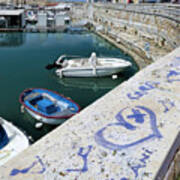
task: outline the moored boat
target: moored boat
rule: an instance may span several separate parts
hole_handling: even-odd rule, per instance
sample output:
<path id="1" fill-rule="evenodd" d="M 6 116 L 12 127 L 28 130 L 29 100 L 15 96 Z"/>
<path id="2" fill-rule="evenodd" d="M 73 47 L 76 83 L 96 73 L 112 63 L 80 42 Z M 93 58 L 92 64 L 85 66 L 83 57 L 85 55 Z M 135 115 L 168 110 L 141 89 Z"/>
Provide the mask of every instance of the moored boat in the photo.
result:
<path id="1" fill-rule="evenodd" d="M 29 141 L 27 137 L 17 128 L 12 124 L 8 122 L 0 117 L 0 166 L 2 165 L 15 156 L 24 150 L 29 146 Z"/>
<path id="2" fill-rule="evenodd" d="M 55 125 L 61 124 L 63 121 L 69 118 L 74 115 L 80 111 L 80 106 L 70 99 L 67 98 L 57 93 L 47 89 L 37 88 L 31 88 L 23 91 L 23 92 L 20 96 L 19 100 L 22 105 L 32 117 L 44 123 Z"/>
<path id="3" fill-rule="evenodd" d="M 66 56 L 61 56 L 55 63 L 58 68 L 56 71 L 56 73 L 60 78 L 65 77 L 98 77 L 111 76 L 118 73 L 122 71 L 126 68 L 132 65 L 130 62 L 119 58 L 97 58 L 95 53 L 92 53 L 91 57 L 89 58 L 78 58 L 66 60 L 65 57 Z"/>

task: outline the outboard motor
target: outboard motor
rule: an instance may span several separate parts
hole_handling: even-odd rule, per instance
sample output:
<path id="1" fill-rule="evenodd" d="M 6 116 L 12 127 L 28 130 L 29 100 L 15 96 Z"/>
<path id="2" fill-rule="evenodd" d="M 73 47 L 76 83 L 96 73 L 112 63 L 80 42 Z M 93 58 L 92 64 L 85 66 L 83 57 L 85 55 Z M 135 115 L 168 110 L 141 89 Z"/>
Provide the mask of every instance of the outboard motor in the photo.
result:
<path id="1" fill-rule="evenodd" d="M 62 65 L 64 61 L 66 56 L 64 55 L 63 55 L 59 57 L 58 60 L 57 59 L 54 63 L 58 66 L 58 65 Z"/>
<path id="2" fill-rule="evenodd" d="M 54 68 L 62 68 L 63 66 L 62 65 L 64 61 L 66 56 L 64 55 L 63 55 L 58 58 L 59 59 L 53 62 L 55 63 L 52 64 L 48 64 L 45 68 L 49 70 L 50 70 Z"/>

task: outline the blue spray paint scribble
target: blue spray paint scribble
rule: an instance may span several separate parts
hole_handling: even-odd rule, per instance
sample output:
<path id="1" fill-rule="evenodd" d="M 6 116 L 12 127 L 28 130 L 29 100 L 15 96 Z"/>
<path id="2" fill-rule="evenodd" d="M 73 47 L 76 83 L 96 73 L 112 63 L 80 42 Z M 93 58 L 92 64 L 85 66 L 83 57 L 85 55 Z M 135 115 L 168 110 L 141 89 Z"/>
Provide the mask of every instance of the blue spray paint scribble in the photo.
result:
<path id="1" fill-rule="evenodd" d="M 131 109 L 133 114 L 127 116 L 126 118 L 133 118 L 135 121 L 135 123 L 143 124 L 144 122 L 144 118 L 146 115 L 148 119 L 149 117 L 152 132 L 148 135 L 141 139 L 139 139 L 131 143 L 125 144 L 117 144 L 113 143 L 106 139 L 105 140 L 104 134 L 103 134 L 108 127 L 117 126 L 121 126 L 130 131 L 134 131 L 136 134 L 136 126 L 126 121 L 124 117 L 123 118 L 123 113 L 127 108 L 122 109 L 116 116 L 116 118 L 118 122 L 114 123 L 111 123 L 99 130 L 95 135 L 95 140 L 97 143 L 105 148 L 113 150 L 120 150 L 128 148 L 145 142 L 151 139 L 157 138 L 161 138 L 162 137 L 157 127 L 156 122 L 156 116 L 154 112 L 147 108 L 142 106 L 136 106 L 136 107 Z M 142 113 L 138 110 L 144 111 L 146 113 Z"/>
<path id="2" fill-rule="evenodd" d="M 164 111 L 163 112 L 165 113 L 169 111 L 172 107 L 176 107 L 175 106 L 174 102 L 167 99 L 163 100 L 159 100 L 158 102 L 162 104 L 164 107 Z"/>
<path id="3" fill-rule="evenodd" d="M 176 70 L 170 70 L 170 71 L 167 75 L 167 80 L 170 84 L 171 83 L 175 82 L 180 81 L 180 72 L 174 71 Z"/>
<path id="4" fill-rule="evenodd" d="M 126 117 L 129 119 L 130 119 L 134 118 L 136 123 L 144 123 L 144 116 L 146 116 L 146 114 L 139 113 L 141 112 L 137 109 L 137 110 L 132 108 L 132 110 L 133 114 Z"/>
<path id="5" fill-rule="evenodd" d="M 145 149 L 143 149 L 144 151 L 142 154 L 143 157 L 139 160 L 140 162 L 140 163 L 134 166 L 131 166 L 131 168 L 134 173 L 136 178 L 138 177 L 139 173 L 140 172 L 138 172 L 140 168 L 145 168 L 146 166 L 146 161 L 150 158 L 150 154 L 151 155 L 154 153 L 149 150 Z"/>
<path id="6" fill-rule="evenodd" d="M 124 177 L 119 180 L 127 180 L 129 179 Z"/>
<path id="7" fill-rule="evenodd" d="M 134 92 L 134 95 L 133 95 L 130 93 L 127 94 L 127 97 L 132 100 L 137 100 L 144 96 L 148 94 L 148 92 L 156 88 L 156 85 L 161 84 L 158 82 L 145 82 L 145 84 L 141 86 L 140 85 L 138 89 L 140 90 Z"/>
<path id="8" fill-rule="evenodd" d="M 35 168 L 33 167 L 39 163 L 41 165 L 42 169 L 39 171 L 35 172 L 31 172 L 31 174 L 43 174 L 45 172 L 46 168 L 44 164 L 40 158 L 41 157 L 37 156 L 35 157 L 39 160 L 34 161 L 29 167 L 19 170 L 21 169 L 13 169 L 10 174 L 10 176 L 15 176 L 21 173 L 21 174 L 25 174 L 29 172 L 32 168 Z"/>
<path id="9" fill-rule="evenodd" d="M 180 68 L 180 57 L 175 57 L 170 65 L 172 68 L 168 73 L 166 77 L 168 82 L 171 83 L 180 81 L 180 71 L 178 71 L 176 70 Z"/>
<path id="10" fill-rule="evenodd" d="M 65 171 L 72 172 L 83 172 L 83 173 L 87 171 L 88 171 L 87 160 L 87 158 L 90 152 L 91 152 L 92 146 L 93 145 L 89 145 L 88 148 L 87 152 L 83 154 L 84 147 L 83 149 L 82 146 L 79 150 L 78 155 L 81 156 L 84 162 L 84 164 L 82 168 L 83 169 L 68 169 Z"/>

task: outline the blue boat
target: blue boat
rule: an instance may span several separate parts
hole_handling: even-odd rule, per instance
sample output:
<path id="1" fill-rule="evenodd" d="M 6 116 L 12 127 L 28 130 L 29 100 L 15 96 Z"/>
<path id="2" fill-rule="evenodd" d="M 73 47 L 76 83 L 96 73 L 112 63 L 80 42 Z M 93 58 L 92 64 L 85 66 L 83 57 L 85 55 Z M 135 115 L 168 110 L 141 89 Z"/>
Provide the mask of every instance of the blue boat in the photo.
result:
<path id="1" fill-rule="evenodd" d="M 24 90 L 20 96 L 19 100 L 22 105 L 31 116 L 40 121 L 47 124 L 57 125 L 63 123 L 61 122 L 71 117 L 80 111 L 80 106 L 70 99 L 65 97 L 64 96 L 52 91 L 47 89 L 37 88 L 31 88 L 29 89 Z"/>

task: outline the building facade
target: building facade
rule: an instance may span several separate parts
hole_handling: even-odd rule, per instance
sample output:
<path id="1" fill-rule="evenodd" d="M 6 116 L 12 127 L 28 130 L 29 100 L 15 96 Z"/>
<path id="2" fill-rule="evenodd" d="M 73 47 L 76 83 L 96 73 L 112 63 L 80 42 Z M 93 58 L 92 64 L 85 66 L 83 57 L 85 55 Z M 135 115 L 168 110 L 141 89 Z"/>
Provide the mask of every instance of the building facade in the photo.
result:
<path id="1" fill-rule="evenodd" d="M 47 1 L 48 0 L 0 0 L 0 3 L 12 4 L 17 5 L 22 4 L 37 5 L 45 5 Z"/>

